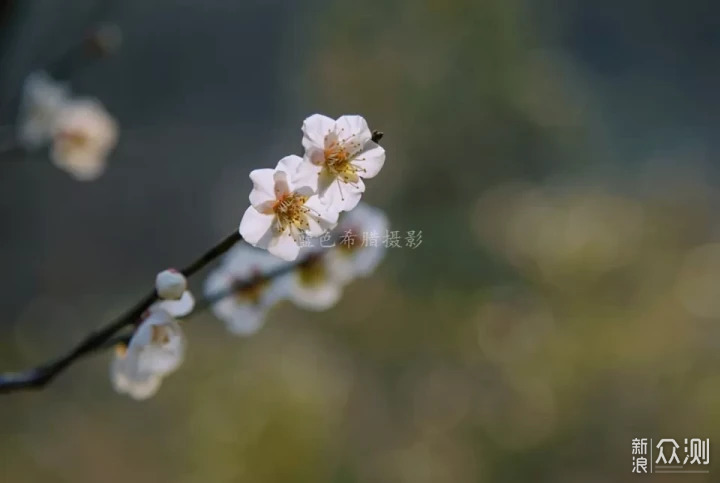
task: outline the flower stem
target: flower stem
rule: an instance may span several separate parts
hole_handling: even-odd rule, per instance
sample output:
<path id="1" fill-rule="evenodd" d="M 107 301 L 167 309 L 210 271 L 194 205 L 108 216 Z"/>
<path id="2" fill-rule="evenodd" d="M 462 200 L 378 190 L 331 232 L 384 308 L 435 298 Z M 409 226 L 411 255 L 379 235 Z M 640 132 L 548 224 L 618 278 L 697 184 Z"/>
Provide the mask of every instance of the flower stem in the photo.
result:
<path id="1" fill-rule="evenodd" d="M 127 327 L 134 325 L 158 298 L 154 287 L 127 311 L 108 324 L 92 332 L 77 345 L 63 356 L 31 369 L 19 372 L 9 372 L 0 374 L 0 394 L 31 389 L 41 389 L 71 365 L 83 356 L 102 346 L 117 333 Z M 238 231 L 234 231 L 194 261 L 181 271 L 187 278 L 198 272 L 208 264 L 226 252 L 234 245 L 242 239 Z"/>

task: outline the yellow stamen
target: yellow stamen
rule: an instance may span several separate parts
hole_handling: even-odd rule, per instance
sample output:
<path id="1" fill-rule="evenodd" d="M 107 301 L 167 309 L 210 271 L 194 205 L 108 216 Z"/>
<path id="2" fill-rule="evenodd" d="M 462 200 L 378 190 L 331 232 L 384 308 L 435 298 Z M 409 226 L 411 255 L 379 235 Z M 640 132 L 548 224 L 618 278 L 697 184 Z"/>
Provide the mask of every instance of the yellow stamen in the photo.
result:
<path id="1" fill-rule="evenodd" d="M 287 193 L 279 198 L 271 208 L 276 217 L 276 230 L 281 233 L 287 228 L 292 225 L 296 226 L 299 230 L 304 231 L 308 229 L 307 214 L 310 210 L 304 205 L 308 197 L 293 193 Z"/>

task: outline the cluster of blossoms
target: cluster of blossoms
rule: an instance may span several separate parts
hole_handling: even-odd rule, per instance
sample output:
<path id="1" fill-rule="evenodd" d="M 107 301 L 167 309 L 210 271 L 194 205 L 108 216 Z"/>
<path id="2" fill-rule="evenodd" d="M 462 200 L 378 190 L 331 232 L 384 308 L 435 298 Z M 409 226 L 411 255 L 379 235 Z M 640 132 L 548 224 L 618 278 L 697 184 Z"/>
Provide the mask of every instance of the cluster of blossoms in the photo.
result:
<path id="1" fill-rule="evenodd" d="M 155 287 L 159 300 L 143 316 L 128 345 L 118 345 L 111 367 L 111 380 L 116 391 L 127 394 L 135 399 L 146 399 L 156 393 L 164 377 L 177 369 L 183 361 L 185 349 L 185 338 L 176 318 L 188 315 L 193 309 L 196 301 L 187 287 L 187 281 L 183 274 L 171 268 L 157 274 Z"/>
<path id="2" fill-rule="evenodd" d="M 313 115 L 302 124 L 304 156 L 288 156 L 280 160 L 275 169 L 258 169 L 250 173 L 253 188 L 249 197 L 250 205 L 240 223 L 239 232 L 246 243 L 238 243 L 227 252 L 218 268 L 211 273 L 205 283 L 204 294 L 214 314 L 224 322 L 231 333 L 248 337 L 261 329 L 268 310 L 285 299 L 304 309 L 323 310 L 330 308 L 340 299 L 343 290 L 354 278 L 369 276 L 383 257 L 386 247 L 379 245 L 366 245 L 359 242 L 362 232 L 387 232 L 389 225 L 386 216 L 379 210 L 359 201 L 366 188 L 363 179 L 372 178 L 379 172 L 385 162 L 385 150 L 375 142 L 365 120 L 359 116 L 342 116 L 337 121 L 321 115 Z M 185 340 L 176 318 L 189 314 L 193 310 L 195 302 L 182 273 L 171 269 L 157 274 L 155 291 L 158 299 L 137 327 L 128 344 L 120 346 L 111 367 L 111 379 L 116 390 L 137 399 L 145 399 L 155 394 L 163 378 L 179 366 L 184 356 Z M 309 246 L 306 241 L 320 237 L 357 239 L 356 243 L 335 244 L 331 247 Z"/>
<path id="3" fill-rule="evenodd" d="M 336 120 L 317 114 L 305 120 L 302 127 L 305 152 L 303 157 L 292 155 L 281 159 L 275 169 L 262 169 L 251 171 L 250 176 L 254 186 L 249 198 L 251 205 L 245 212 L 240 225 L 240 233 L 247 242 L 287 261 L 295 260 L 299 255 L 302 242 L 305 238 L 319 237 L 336 226 L 340 212 L 352 210 L 358 204 L 365 189 L 363 178 L 372 178 L 379 172 L 385 161 L 385 150 L 372 140 L 372 134 L 365 120 L 360 115 L 343 116 Z"/>
<path id="4" fill-rule="evenodd" d="M 80 181 L 91 181 L 100 176 L 105 170 L 107 157 L 116 144 L 118 136 L 118 125 L 99 101 L 92 98 L 71 96 L 69 87 L 54 80 L 44 72 L 37 72 L 30 75 L 25 82 L 22 95 L 18 128 L 18 140 L 25 149 L 34 150 L 50 144 L 50 157 L 54 164 Z"/>

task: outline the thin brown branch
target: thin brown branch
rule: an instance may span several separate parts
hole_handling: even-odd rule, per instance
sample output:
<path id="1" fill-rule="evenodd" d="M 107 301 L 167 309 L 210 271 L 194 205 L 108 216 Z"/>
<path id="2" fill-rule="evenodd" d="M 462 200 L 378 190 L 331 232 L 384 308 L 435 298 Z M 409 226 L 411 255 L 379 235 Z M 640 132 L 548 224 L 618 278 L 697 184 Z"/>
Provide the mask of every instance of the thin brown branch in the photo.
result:
<path id="1" fill-rule="evenodd" d="M 147 309 L 159 299 L 154 288 L 147 293 L 126 312 L 105 326 L 92 332 L 87 336 L 76 346 L 66 354 L 56 359 L 29 370 L 0 374 L 0 394 L 22 390 L 39 389 L 46 385 L 72 364 L 84 355 L 100 347 L 121 330 L 136 323 Z M 194 261 L 181 271 L 186 277 L 190 277 L 212 261 L 226 252 L 236 243 L 242 239 L 238 231 L 235 231 Z"/>

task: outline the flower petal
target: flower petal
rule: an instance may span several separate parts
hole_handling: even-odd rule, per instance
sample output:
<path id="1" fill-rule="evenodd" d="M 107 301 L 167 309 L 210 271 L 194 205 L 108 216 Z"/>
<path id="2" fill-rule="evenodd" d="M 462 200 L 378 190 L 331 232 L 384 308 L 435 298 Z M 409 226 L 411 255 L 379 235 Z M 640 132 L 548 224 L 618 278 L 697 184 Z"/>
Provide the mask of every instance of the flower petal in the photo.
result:
<path id="1" fill-rule="evenodd" d="M 357 156 L 352 162 L 353 165 L 359 168 L 358 173 L 362 178 L 372 178 L 377 175 L 383 166 L 386 158 L 385 151 L 382 147 L 371 141 L 366 144 L 364 151 Z"/>
<path id="2" fill-rule="evenodd" d="M 195 299 L 190 291 L 186 290 L 179 300 L 164 300 L 157 303 L 159 307 L 165 310 L 174 317 L 183 317 L 191 313 L 195 305 Z"/>
<path id="3" fill-rule="evenodd" d="M 272 229 L 273 222 L 275 218 L 274 216 L 261 213 L 251 206 L 245 212 L 240 224 L 239 232 L 245 241 L 255 246 L 260 246 L 260 243 L 268 232 Z"/>
<path id="4" fill-rule="evenodd" d="M 284 171 L 279 170 L 274 173 L 273 177 L 274 181 L 274 194 L 276 199 L 279 199 L 290 192 L 288 180 L 288 174 Z"/>
<path id="5" fill-rule="evenodd" d="M 314 164 L 310 161 L 304 158 L 303 161 L 299 166 L 292 180 L 292 184 L 296 189 L 306 187 L 310 189 L 311 191 L 316 192 L 318 188 L 318 182 L 322 167 Z"/>
<path id="6" fill-rule="evenodd" d="M 262 327 L 266 310 L 250 304 L 236 304 L 231 316 L 226 321 L 226 326 L 231 333 L 238 335 L 248 336 L 254 334 Z"/>
<path id="7" fill-rule="evenodd" d="M 300 156 L 294 155 L 290 155 L 281 159 L 278 163 L 276 169 L 278 171 L 282 171 L 288 174 L 288 178 L 292 178 L 296 173 L 303 160 Z"/>
<path id="8" fill-rule="evenodd" d="M 304 284 L 301 282 L 296 282 L 290 294 L 290 300 L 298 306 L 308 310 L 320 311 L 328 309 L 337 303 L 341 296 L 342 292 L 342 284 L 331 279 L 326 282 L 315 284 Z"/>
<path id="9" fill-rule="evenodd" d="M 307 118 L 303 123 L 302 129 L 303 135 L 302 145 L 307 150 L 313 147 L 324 149 L 325 145 L 325 136 L 335 128 L 335 120 L 326 116 L 319 114 L 314 114 Z"/>
<path id="10" fill-rule="evenodd" d="M 320 234 L 335 227 L 338 221 L 339 211 L 334 206 L 323 203 L 318 196 L 312 196 L 306 201 L 305 205 L 310 211 L 311 217 L 319 224 L 323 231 Z M 319 236 L 319 234 L 311 234 L 311 236 Z"/>
<path id="11" fill-rule="evenodd" d="M 296 259 L 299 253 L 300 248 L 297 242 L 292 235 L 289 229 L 288 229 L 272 237 L 267 248 L 270 253 L 286 261 L 292 261 Z"/>
<path id="12" fill-rule="evenodd" d="M 249 176 L 253 184 L 253 190 L 251 191 L 249 200 L 252 205 L 258 205 L 271 200 L 275 200 L 273 175 L 275 171 L 272 169 L 257 169 L 252 171 Z"/>
<path id="13" fill-rule="evenodd" d="M 336 124 L 336 132 L 340 140 L 345 144 L 350 143 L 361 148 L 369 141 L 371 140 L 372 134 L 365 119 L 361 116 L 357 115 L 344 115 L 337 119 Z"/>
<path id="14" fill-rule="evenodd" d="M 354 183 L 346 183 L 336 179 L 320 197 L 321 201 L 328 206 L 329 210 L 337 212 L 344 211 L 351 211 L 359 202 L 366 187 L 361 179 Z"/>

